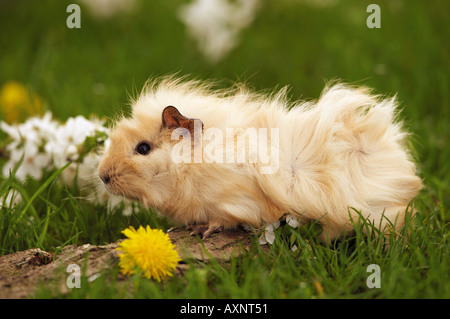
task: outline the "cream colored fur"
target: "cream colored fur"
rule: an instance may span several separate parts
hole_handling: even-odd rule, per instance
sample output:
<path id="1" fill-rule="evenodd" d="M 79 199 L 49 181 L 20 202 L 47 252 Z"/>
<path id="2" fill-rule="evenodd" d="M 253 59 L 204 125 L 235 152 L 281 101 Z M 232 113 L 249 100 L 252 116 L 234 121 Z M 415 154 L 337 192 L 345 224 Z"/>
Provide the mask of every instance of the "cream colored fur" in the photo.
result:
<path id="1" fill-rule="evenodd" d="M 332 239 L 352 229 L 349 216 L 358 219 L 355 209 L 383 230 L 387 224 L 386 218 L 399 228 L 403 223 L 406 208 L 419 191 L 422 185 L 405 144 L 408 135 L 396 119 L 397 105 L 395 98 L 384 99 L 370 94 L 367 89 L 338 84 L 325 88 L 317 102 L 287 102 L 286 89 L 274 94 L 255 94 L 240 85 L 230 91 L 215 91 L 197 82 L 166 78 L 148 84 L 141 95 L 133 104 L 131 118 L 121 118 L 112 130 L 110 143 L 99 169 L 100 175 L 111 177 L 107 187 L 112 193 L 141 201 L 146 205 L 155 208 L 176 222 L 184 225 L 205 223 L 214 226 L 234 227 L 239 223 L 255 225 L 274 222 L 287 213 L 298 217 L 300 221 L 320 220 L 324 228 L 323 239 Z M 228 128 L 279 128 L 279 170 L 274 174 L 260 174 L 260 163 L 252 164 L 187 163 L 175 164 L 171 159 L 171 149 L 176 141 L 171 141 L 171 130 L 162 127 L 162 110 L 172 104 L 186 117 L 200 119 L 204 125 L 204 131 L 212 127 L 224 130 Z M 144 140 L 152 143 L 152 151 L 146 156 L 135 154 L 136 145 Z"/>

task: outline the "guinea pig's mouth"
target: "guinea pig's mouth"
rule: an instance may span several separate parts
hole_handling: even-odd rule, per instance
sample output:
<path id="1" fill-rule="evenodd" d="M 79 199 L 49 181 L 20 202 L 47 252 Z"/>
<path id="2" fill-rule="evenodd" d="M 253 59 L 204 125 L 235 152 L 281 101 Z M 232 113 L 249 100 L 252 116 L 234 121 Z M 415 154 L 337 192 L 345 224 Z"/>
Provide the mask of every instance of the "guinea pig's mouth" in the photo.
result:
<path id="1" fill-rule="evenodd" d="M 106 190 L 111 194 L 117 196 L 121 196 L 131 200 L 139 201 L 140 199 L 138 196 L 139 192 L 132 189 L 128 191 L 124 191 L 124 189 L 129 189 L 123 185 L 122 185 L 117 181 L 118 177 L 119 176 L 100 176 L 100 178 Z"/>

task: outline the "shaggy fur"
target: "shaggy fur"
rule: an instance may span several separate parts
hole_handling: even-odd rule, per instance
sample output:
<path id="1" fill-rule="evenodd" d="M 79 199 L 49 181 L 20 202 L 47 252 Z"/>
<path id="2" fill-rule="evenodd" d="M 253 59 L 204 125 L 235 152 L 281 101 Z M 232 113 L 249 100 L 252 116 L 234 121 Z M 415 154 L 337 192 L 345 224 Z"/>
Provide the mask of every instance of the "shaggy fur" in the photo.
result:
<path id="1" fill-rule="evenodd" d="M 326 87 L 318 101 L 288 103 L 285 89 L 273 94 L 255 94 L 241 86 L 228 91 L 213 91 L 207 84 L 167 78 L 150 82 L 133 105 L 131 118 L 122 118 L 112 130 L 110 147 L 106 151 L 98 172 L 110 192 L 140 201 L 155 208 L 179 224 L 209 224 L 210 230 L 220 226 L 235 227 L 240 223 L 256 226 L 278 220 L 286 213 L 296 216 L 301 222 L 320 220 L 324 229 L 321 239 L 332 239 L 352 229 L 350 218 L 359 219 L 355 210 L 384 230 L 390 220 L 398 229 L 404 222 L 405 211 L 411 200 L 417 195 L 422 185 L 405 144 L 407 134 L 396 119 L 397 105 L 395 98 L 384 99 L 370 94 L 366 88 L 355 88 L 341 84 Z M 203 122 L 203 130 L 213 127 L 224 131 L 228 128 L 279 128 L 279 168 L 275 174 L 261 174 L 261 163 L 173 163 L 170 151 L 176 142 L 170 139 L 174 128 L 164 125 L 162 111 L 169 105 L 175 106 L 186 119 L 195 118 Z M 153 148 L 148 155 L 136 154 L 136 145 L 146 140 Z M 236 129 L 235 138 L 243 131 Z"/>

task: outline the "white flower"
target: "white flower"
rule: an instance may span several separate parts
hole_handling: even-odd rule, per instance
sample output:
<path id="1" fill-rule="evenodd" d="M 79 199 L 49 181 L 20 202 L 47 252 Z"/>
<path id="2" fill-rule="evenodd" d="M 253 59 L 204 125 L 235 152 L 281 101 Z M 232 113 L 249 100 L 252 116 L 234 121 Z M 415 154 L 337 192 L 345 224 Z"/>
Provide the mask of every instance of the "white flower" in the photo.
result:
<path id="1" fill-rule="evenodd" d="M 79 158 L 78 149 L 75 145 L 71 144 L 66 149 L 67 158 L 74 161 L 78 159 Z"/>
<path id="2" fill-rule="evenodd" d="M 278 228 L 280 225 L 280 221 L 279 221 L 274 222 L 274 223 L 266 225 L 264 230 L 264 234 L 261 235 L 259 239 L 259 243 L 262 244 L 273 244 L 273 243 L 275 239 L 275 234 L 274 230 Z M 300 225 L 299 221 L 294 217 L 291 215 L 287 215 L 286 218 L 286 223 L 292 227 L 297 229 Z M 297 250 L 297 246 L 294 245 L 291 249 L 293 251 Z"/>
<path id="3" fill-rule="evenodd" d="M 0 208 L 4 207 L 3 206 L 3 203 L 5 203 L 5 207 L 12 208 L 16 205 L 22 201 L 22 197 L 20 193 L 15 189 L 11 189 L 6 195 L 7 196 L 0 197 Z"/>
<path id="4" fill-rule="evenodd" d="M 273 244 L 275 237 L 275 236 L 274 230 L 277 229 L 280 225 L 280 221 L 279 221 L 274 222 L 274 223 L 266 225 L 265 228 L 264 234 L 261 235 L 259 239 L 259 243 L 262 244 Z"/>
<path id="5" fill-rule="evenodd" d="M 238 0 L 234 1 L 226 0 L 195 0 L 191 4 L 181 7 L 179 14 L 181 20 L 186 24 L 188 31 L 197 42 L 199 48 L 204 55 L 210 62 L 215 63 L 224 58 L 238 43 L 238 38 L 240 31 L 246 27 L 253 21 L 257 8 L 259 4 L 259 0 Z"/>
<path id="6" fill-rule="evenodd" d="M 294 228 L 298 228 L 300 225 L 299 221 L 297 220 L 299 219 L 297 219 L 291 215 L 287 215 L 286 218 L 286 223 L 292 227 Z"/>
<path id="7" fill-rule="evenodd" d="M 103 122 L 95 119 L 91 121 L 81 116 L 76 116 L 78 117 L 68 119 L 64 125 L 60 125 L 49 141 L 45 146 L 45 151 L 52 154 L 55 166 L 59 168 L 65 165 L 69 161 L 76 161 L 79 157 L 79 150 L 88 136 L 93 136 L 98 131 L 107 133 L 108 129 L 103 126 Z"/>
<path id="8" fill-rule="evenodd" d="M 0 123 L 0 128 L 7 133 L 12 141 L 5 147 L 6 151 L 10 153 L 10 160 L 4 166 L 2 172 L 4 176 L 9 176 L 9 172 L 18 164 L 23 155 L 23 162 L 16 172 L 16 179 L 23 180 L 28 176 L 38 179 L 42 179 L 42 170 L 48 166 L 51 162 L 51 158 L 49 154 L 40 152 L 49 136 L 56 126 L 56 122 L 52 121 L 51 117 L 51 113 L 46 113 L 43 118 L 35 117 L 31 118 L 24 123 L 13 125 L 9 125 L 3 122 Z"/>
<path id="9" fill-rule="evenodd" d="M 0 129 L 10 136 L 9 137 L 13 139 L 14 141 L 19 140 L 20 140 L 20 132 L 16 126 L 7 124 L 7 123 L 2 121 L 1 123 L 0 121 Z"/>
<path id="10" fill-rule="evenodd" d="M 9 154 L 9 160 L 4 166 L 2 172 L 4 176 L 9 176 L 10 171 L 17 165 L 23 155 L 23 161 L 16 173 L 16 178 L 23 180 L 29 176 L 37 180 L 42 178 L 43 169 L 51 169 L 53 164 L 57 168 L 61 168 L 69 161 L 76 161 L 80 156 L 79 152 L 87 136 L 94 136 L 96 132 L 103 132 L 108 133 L 108 129 L 103 126 L 103 122 L 96 119 L 91 121 L 81 116 L 73 118 L 69 118 L 64 125 L 60 124 L 52 119 L 51 113 L 47 112 L 42 118 L 34 117 L 21 124 L 9 125 L 3 122 L 0 123 L 0 128 L 9 135 L 11 142 L 4 148 Z M 72 182 L 75 173 L 75 169 L 68 168 L 64 174 L 66 176 L 70 176 L 64 180 Z"/>
<path id="11" fill-rule="evenodd" d="M 4 177 L 9 176 L 10 173 L 19 162 L 23 154 L 23 161 L 21 165 L 17 170 L 15 176 L 19 180 L 25 180 L 29 176 L 37 180 L 42 178 L 43 169 L 48 166 L 50 161 L 50 157 L 45 154 L 35 153 L 26 150 L 33 149 L 33 146 L 28 147 L 25 144 L 24 149 L 18 150 L 12 153 L 11 160 L 4 164 L 2 172 Z"/>
<path id="12" fill-rule="evenodd" d="M 0 129 L 7 133 L 11 141 L 4 147 L 9 156 L 9 160 L 3 166 L 3 175 L 7 177 L 23 157 L 23 161 L 16 171 L 16 179 L 24 180 L 28 177 L 38 180 L 42 179 L 44 169 L 61 168 L 69 161 L 78 161 L 87 137 L 93 137 L 98 136 L 96 143 L 103 142 L 106 149 L 110 143 L 109 138 L 105 139 L 110 130 L 104 126 L 102 121 L 95 119 L 89 120 L 81 116 L 70 118 L 63 125 L 51 119 L 51 113 L 47 113 L 41 118 L 31 118 L 22 124 L 10 125 L 0 121 Z M 120 197 L 109 194 L 98 177 L 98 169 L 102 156 L 94 149 L 86 155 L 85 153 L 82 161 L 66 168 L 61 175 L 62 182 L 71 186 L 77 176 L 77 183 L 88 195 L 87 200 L 99 204 L 107 204 L 110 211 L 124 203 L 123 215 L 128 215 L 133 212 L 134 206 Z M 20 200 L 20 194 L 14 195 L 11 191 L 5 201 L 8 205 L 12 202 L 11 198 Z M 96 135 L 100 132 L 106 135 Z M 3 203 L 3 199 L 1 199 L 0 208 Z"/>

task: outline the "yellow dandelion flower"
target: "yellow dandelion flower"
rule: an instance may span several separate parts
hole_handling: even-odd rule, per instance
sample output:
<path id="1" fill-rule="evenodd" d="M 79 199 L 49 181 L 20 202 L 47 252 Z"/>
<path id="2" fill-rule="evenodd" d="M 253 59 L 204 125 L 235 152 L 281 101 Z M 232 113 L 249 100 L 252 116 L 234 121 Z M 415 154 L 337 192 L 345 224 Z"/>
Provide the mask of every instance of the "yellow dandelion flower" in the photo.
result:
<path id="1" fill-rule="evenodd" d="M 3 86 L 0 90 L 0 112 L 4 115 L 6 122 L 11 123 L 26 119 L 28 117 L 34 115 L 38 115 L 43 113 L 42 102 L 39 96 L 36 95 L 29 92 L 27 88 L 23 85 L 14 81 L 10 81 L 3 85 Z"/>
<path id="2" fill-rule="evenodd" d="M 172 276 L 172 273 L 181 259 L 178 254 L 168 235 L 159 229 L 151 229 L 148 225 L 145 229 L 141 225 L 137 231 L 131 226 L 121 232 L 129 238 L 122 241 L 117 249 L 120 252 L 119 257 L 120 258 L 119 265 L 123 274 L 129 275 L 134 274 L 137 268 L 141 270 L 147 278 L 154 278 L 159 282 L 167 276 Z"/>

